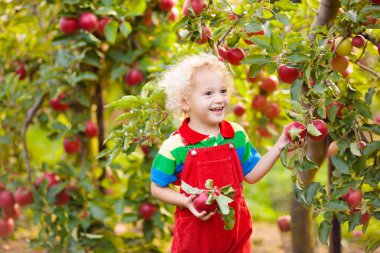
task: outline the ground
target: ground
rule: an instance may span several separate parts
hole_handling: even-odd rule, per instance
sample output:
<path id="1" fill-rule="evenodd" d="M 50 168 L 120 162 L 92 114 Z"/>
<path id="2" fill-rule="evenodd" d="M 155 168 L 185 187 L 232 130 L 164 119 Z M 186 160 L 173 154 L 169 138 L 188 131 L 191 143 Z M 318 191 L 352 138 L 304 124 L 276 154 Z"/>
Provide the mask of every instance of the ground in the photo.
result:
<path id="1" fill-rule="evenodd" d="M 291 240 L 289 231 L 285 233 L 281 233 L 278 229 L 276 224 L 273 223 L 257 222 L 253 224 L 254 231 L 253 232 L 253 251 L 256 253 L 291 253 Z M 2 243 L 0 247 L 0 253 L 32 253 L 27 250 L 25 241 L 20 240 L 18 241 L 14 241 L 7 243 Z M 364 247 L 358 243 L 354 241 L 343 241 L 342 244 L 343 249 L 341 253 L 364 253 Z M 328 253 L 327 248 L 320 245 L 318 245 L 315 253 Z M 380 248 L 374 252 L 376 253 L 380 253 Z"/>

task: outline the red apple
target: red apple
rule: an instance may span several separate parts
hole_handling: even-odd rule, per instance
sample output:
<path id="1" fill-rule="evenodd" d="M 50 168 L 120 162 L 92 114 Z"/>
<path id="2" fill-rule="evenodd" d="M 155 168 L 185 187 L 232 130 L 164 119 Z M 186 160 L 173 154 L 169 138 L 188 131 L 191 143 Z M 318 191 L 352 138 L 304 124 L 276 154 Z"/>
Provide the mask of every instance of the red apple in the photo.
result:
<path id="1" fill-rule="evenodd" d="M 57 206 L 62 206 L 66 204 L 70 201 L 70 195 L 67 190 L 68 189 L 63 189 L 61 192 L 56 195 L 56 199 L 55 204 Z"/>
<path id="2" fill-rule="evenodd" d="M 17 203 L 21 206 L 26 206 L 33 203 L 34 202 L 34 198 L 32 193 L 27 187 L 23 186 L 18 188 L 15 193 L 15 199 L 16 203 Z"/>
<path id="3" fill-rule="evenodd" d="M 286 215 L 279 217 L 277 221 L 278 226 L 281 232 L 286 232 L 290 230 L 291 220 L 291 216 L 289 215 Z"/>
<path id="4" fill-rule="evenodd" d="M 307 133 L 306 126 L 301 123 L 297 121 L 294 121 L 286 126 L 284 130 L 285 132 L 286 137 L 292 142 L 298 142 L 304 139 L 305 138 Z"/>
<path id="5" fill-rule="evenodd" d="M 245 105 L 241 102 L 239 102 L 233 106 L 233 111 L 236 116 L 241 116 L 245 113 L 246 109 Z"/>
<path id="6" fill-rule="evenodd" d="M 129 72 L 125 74 L 125 75 L 124 79 L 126 84 L 130 86 L 134 86 L 138 84 L 143 81 L 143 74 L 141 70 L 136 68 L 131 68 Z"/>
<path id="7" fill-rule="evenodd" d="M 152 25 L 152 12 L 149 8 L 144 14 L 143 19 L 143 24 L 144 24 L 149 27 Z"/>
<path id="8" fill-rule="evenodd" d="M 334 40 L 331 40 L 331 39 L 327 41 L 327 45 L 331 45 L 331 49 L 330 50 L 331 52 L 334 51 L 335 47 L 334 42 Z"/>
<path id="9" fill-rule="evenodd" d="M 264 111 L 265 116 L 271 119 L 277 118 L 280 114 L 280 108 L 278 104 L 273 102 L 269 102 L 267 105 L 267 106 Z"/>
<path id="10" fill-rule="evenodd" d="M 207 42 L 209 41 L 207 40 L 212 38 L 212 33 L 211 29 L 207 26 L 203 26 L 202 28 L 202 32 L 200 36 L 201 37 L 196 40 L 197 45 L 198 44 L 205 44 Z"/>
<path id="11" fill-rule="evenodd" d="M 60 93 L 55 99 L 51 99 L 50 102 L 50 104 L 53 110 L 56 111 L 63 111 L 67 109 L 68 109 L 69 106 L 70 105 L 61 101 L 66 97 L 66 94 L 64 93 Z"/>
<path id="12" fill-rule="evenodd" d="M 345 71 L 347 68 L 349 64 L 349 58 L 347 56 L 343 56 L 337 55 L 332 59 L 332 69 L 333 69 L 341 73 Z"/>
<path id="13" fill-rule="evenodd" d="M 241 60 L 245 57 L 245 55 L 244 51 L 240 48 L 231 48 L 227 50 L 227 61 L 231 64 L 236 65 L 240 65 Z"/>
<path id="14" fill-rule="evenodd" d="M 256 77 L 254 77 L 250 76 L 250 71 L 248 68 L 246 75 L 247 73 L 247 79 L 249 82 L 256 83 L 263 80 L 264 78 L 264 70 L 260 70 Z"/>
<path id="15" fill-rule="evenodd" d="M 292 84 L 296 79 L 300 77 L 300 71 L 296 68 L 287 66 L 283 64 L 278 68 L 278 72 L 279 78 L 280 80 L 285 83 Z"/>
<path id="16" fill-rule="evenodd" d="M 361 224 L 365 224 L 368 223 L 371 216 L 367 210 L 364 214 L 361 214 Z M 361 213 L 361 208 L 357 208 L 359 207 L 356 208 L 352 210 L 350 210 L 350 214 L 351 216 L 355 214 L 356 213 Z"/>
<path id="17" fill-rule="evenodd" d="M 272 137 L 272 134 L 270 130 L 268 129 L 272 129 L 275 133 L 276 129 L 276 127 L 274 123 L 270 122 L 266 125 L 262 126 L 258 126 L 257 129 L 256 129 L 259 134 L 260 137 L 268 138 Z"/>
<path id="18" fill-rule="evenodd" d="M 207 211 L 205 212 L 207 213 L 214 211 L 217 207 L 217 204 L 215 200 L 210 204 L 206 204 L 208 197 L 209 196 L 206 191 L 204 191 L 196 197 L 193 202 L 195 209 L 199 212 Z"/>
<path id="19" fill-rule="evenodd" d="M 360 150 L 363 150 L 366 146 L 367 145 L 366 142 L 362 141 L 359 142 Z"/>
<path id="20" fill-rule="evenodd" d="M 206 7 L 204 0 L 185 0 L 183 7 L 183 13 L 186 17 L 187 16 L 189 15 L 188 11 L 189 5 L 190 4 L 196 16 L 203 12 Z"/>
<path id="21" fill-rule="evenodd" d="M 261 86 L 260 86 L 262 90 L 264 90 L 269 93 L 270 93 L 274 91 L 278 88 L 278 80 L 276 76 L 273 75 L 263 78 Z"/>
<path id="22" fill-rule="evenodd" d="M 10 208 L 14 206 L 15 202 L 15 200 L 13 194 L 7 190 L 4 190 L 0 192 L 0 207 L 5 209 L 6 208 Z"/>
<path id="23" fill-rule="evenodd" d="M 139 208 L 139 213 L 141 217 L 145 220 L 151 220 L 153 215 L 155 214 L 157 210 L 157 206 L 151 203 L 147 202 L 146 203 L 142 203 Z"/>
<path id="24" fill-rule="evenodd" d="M 337 141 L 332 141 L 334 142 L 331 142 L 328 148 L 328 149 L 327 153 L 329 157 L 331 157 L 338 154 L 339 150 L 339 146 L 337 145 Z"/>
<path id="25" fill-rule="evenodd" d="M 221 46 L 220 46 L 216 49 L 218 49 L 219 59 L 223 61 L 226 60 L 227 60 L 227 49 L 225 47 Z"/>
<path id="26" fill-rule="evenodd" d="M 145 156 L 149 156 L 150 150 L 149 151 L 149 146 L 147 145 L 141 145 L 141 149 L 143 152 Z"/>
<path id="27" fill-rule="evenodd" d="M 173 8 L 176 3 L 175 0 L 160 0 L 159 3 L 159 8 L 164 11 L 169 11 Z"/>
<path id="28" fill-rule="evenodd" d="M 81 145 L 81 140 L 79 136 L 74 136 L 76 137 L 65 137 L 63 143 L 65 152 L 69 154 L 73 154 L 79 152 Z"/>
<path id="29" fill-rule="evenodd" d="M 14 223 L 13 219 L 9 218 L 11 219 L 0 219 L 0 238 L 3 238 L 10 237 L 14 230 Z"/>
<path id="30" fill-rule="evenodd" d="M 79 18 L 79 26 L 83 29 L 91 33 L 97 30 L 98 26 L 98 21 L 97 17 L 93 13 L 87 12 L 83 13 L 82 13 Z"/>
<path id="31" fill-rule="evenodd" d="M 311 86 L 314 86 L 316 83 L 310 76 L 309 82 Z"/>
<path id="32" fill-rule="evenodd" d="M 236 21 L 238 18 L 238 16 L 232 12 L 229 12 L 228 15 L 228 19 L 232 21 Z"/>
<path id="33" fill-rule="evenodd" d="M 102 17 L 104 18 L 101 18 L 98 24 L 97 31 L 98 34 L 102 36 L 104 36 L 105 28 L 105 27 L 111 20 L 111 19 L 107 17 Z"/>
<path id="34" fill-rule="evenodd" d="M 342 196 L 342 199 L 346 201 L 350 208 L 350 210 L 352 210 L 361 205 L 362 201 L 362 193 L 360 190 L 356 189 L 354 189 L 350 188 L 346 194 Z"/>
<path id="35" fill-rule="evenodd" d="M 4 218 L 7 219 L 11 218 L 15 220 L 18 219 L 21 213 L 20 208 L 18 204 L 15 204 L 15 205 L 9 208 L 4 208 L 3 210 L 4 214 Z"/>
<path id="36" fill-rule="evenodd" d="M 173 7 L 169 12 L 168 17 L 169 20 L 173 22 L 176 22 L 174 21 L 178 20 L 179 16 L 179 11 L 177 7 Z"/>
<path id="37" fill-rule="evenodd" d="M 361 48 L 365 45 L 366 41 L 364 37 L 361 35 L 355 35 L 357 36 L 353 37 L 352 41 L 352 45 L 357 48 Z"/>
<path id="38" fill-rule="evenodd" d="M 19 80 L 21 80 L 25 79 L 27 74 L 26 67 L 24 63 L 18 63 L 18 66 L 16 70 L 15 69 L 15 74 L 19 76 Z"/>
<path id="39" fill-rule="evenodd" d="M 252 103 L 252 108 L 258 111 L 263 111 L 265 108 L 267 104 L 267 97 L 263 95 L 259 94 L 260 95 L 257 95 L 253 98 Z"/>
<path id="40" fill-rule="evenodd" d="M 328 117 L 328 109 L 333 106 L 337 106 L 338 108 L 336 116 L 339 118 L 342 118 L 343 115 L 342 114 L 343 104 L 342 103 L 338 101 L 335 101 L 329 104 L 325 107 L 327 119 Z"/>
<path id="41" fill-rule="evenodd" d="M 87 121 L 86 124 L 86 126 L 85 133 L 88 138 L 96 137 L 98 134 L 99 130 L 97 125 L 91 121 Z"/>
<path id="42" fill-rule="evenodd" d="M 43 175 L 36 179 L 35 183 L 35 187 L 38 188 L 41 184 L 42 183 L 46 180 L 47 182 L 47 187 L 48 189 L 58 184 L 59 183 L 59 179 L 57 175 L 53 173 L 49 172 L 45 172 Z"/>
<path id="43" fill-rule="evenodd" d="M 59 22 L 60 30 L 65 34 L 73 34 L 77 32 L 79 28 L 79 24 L 77 19 L 76 18 L 68 17 L 61 17 Z"/>
<path id="44" fill-rule="evenodd" d="M 257 35 L 264 35 L 264 30 L 259 30 L 261 31 L 248 33 L 246 34 L 250 37 Z M 248 39 L 244 39 L 244 42 L 249 45 L 255 44 L 254 43 L 254 42 Z"/>
<path id="45" fill-rule="evenodd" d="M 5 190 L 5 188 L 4 184 L 0 182 L 0 192 L 4 190 Z"/>
<path id="46" fill-rule="evenodd" d="M 309 134 L 309 138 L 314 141 L 320 141 L 326 138 L 326 137 L 328 133 L 327 125 L 323 120 L 319 119 L 315 120 L 313 120 L 312 123 L 314 126 L 314 127 L 318 129 L 321 134 L 322 135 L 316 136 L 312 136 L 314 135 Z"/>

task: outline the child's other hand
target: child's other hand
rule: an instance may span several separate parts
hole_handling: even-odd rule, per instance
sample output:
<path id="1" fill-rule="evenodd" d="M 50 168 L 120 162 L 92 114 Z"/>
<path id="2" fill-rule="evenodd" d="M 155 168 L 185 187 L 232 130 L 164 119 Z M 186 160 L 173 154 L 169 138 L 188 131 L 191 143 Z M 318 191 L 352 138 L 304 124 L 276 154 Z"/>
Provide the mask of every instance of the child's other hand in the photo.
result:
<path id="1" fill-rule="evenodd" d="M 196 195 L 192 195 L 187 198 L 185 206 L 186 206 L 193 215 L 202 220 L 205 221 L 211 218 L 216 212 L 216 210 L 212 212 L 208 213 L 206 211 L 200 212 L 198 212 L 195 208 L 193 204 L 194 199 L 198 196 Z"/>

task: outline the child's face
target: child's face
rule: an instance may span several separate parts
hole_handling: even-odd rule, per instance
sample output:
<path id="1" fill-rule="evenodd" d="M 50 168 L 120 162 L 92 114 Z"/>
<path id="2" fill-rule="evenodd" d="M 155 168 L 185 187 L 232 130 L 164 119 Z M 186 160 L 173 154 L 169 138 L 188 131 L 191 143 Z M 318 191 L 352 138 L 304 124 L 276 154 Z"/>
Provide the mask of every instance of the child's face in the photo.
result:
<path id="1" fill-rule="evenodd" d="M 197 72 L 194 77 L 194 82 L 189 96 L 184 102 L 184 108 L 191 120 L 193 126 L 197 123 L 199 128 L 213 128 L 218 127 L 219 123 L 223 121 L 225 116 L 226 110 L 229 103 L 229 97 L 227 89 L 228 87 L 221 72 L 211 69 L 204 69 Z"/>

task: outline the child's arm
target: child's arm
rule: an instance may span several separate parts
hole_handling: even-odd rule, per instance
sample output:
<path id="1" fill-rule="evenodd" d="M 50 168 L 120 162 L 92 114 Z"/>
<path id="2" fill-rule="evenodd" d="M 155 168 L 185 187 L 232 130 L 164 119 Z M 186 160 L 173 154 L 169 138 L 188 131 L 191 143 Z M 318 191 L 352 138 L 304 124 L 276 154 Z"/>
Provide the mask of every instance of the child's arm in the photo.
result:
<path id="1" fill-rule="evenodd" d="M 246 182 L 252 184 L 258 182 L 261 178 L 265 176 L 273 166 L 276 161 L 279 157 L 281 153 L 282 148 L 289 142 L 288 138 L 285 136 L 285 132 L 283 129 L 283 131 L 279 138 L 275 144 L 259 161 L 256 165 L 244 178 Z"/>
<path id="2" fill-rule="evenodd" d="M 188 197 L 168 187 L 162 187 L 153 182 L 151 184 L 151 192 L 154 197 L 163 202 L 177 206 L 181 208 L 188 208 L 194 216 L 198 217 L 199 218 L 204 221 L 209 219 L 215 212 L 211 212 L 207 214 L 208 213 L 204 211 L 200 214 L 195 208 L 193 204 L 193 200 L 195 199 L 196 195 L 192 195 Z"/>

